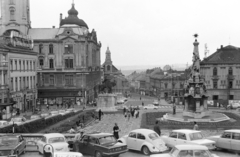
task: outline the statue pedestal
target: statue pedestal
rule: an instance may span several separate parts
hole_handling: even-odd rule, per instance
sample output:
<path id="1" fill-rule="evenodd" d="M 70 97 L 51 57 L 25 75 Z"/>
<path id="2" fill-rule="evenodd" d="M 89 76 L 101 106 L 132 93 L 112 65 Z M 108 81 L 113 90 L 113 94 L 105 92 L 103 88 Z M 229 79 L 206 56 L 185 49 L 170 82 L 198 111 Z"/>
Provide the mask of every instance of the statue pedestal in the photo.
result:
<path id="1" fill-rule="evenodd" d="M 97 111 L 99 111 L 101 109 L 102 112 L 112 112 L 117 111 L 116 107 L 115 106 L 117 100 L 117 96 L 114 94 L 100 94 L 98 95 L 97 104 Z"/>

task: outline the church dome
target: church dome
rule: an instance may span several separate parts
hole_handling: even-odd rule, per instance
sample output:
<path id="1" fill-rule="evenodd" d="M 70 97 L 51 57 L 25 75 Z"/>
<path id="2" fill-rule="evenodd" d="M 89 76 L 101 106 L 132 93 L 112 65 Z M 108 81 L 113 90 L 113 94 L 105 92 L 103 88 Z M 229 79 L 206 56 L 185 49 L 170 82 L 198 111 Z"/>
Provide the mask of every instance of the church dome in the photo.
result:
<path id="1" fill-rule="evenodd" d="M 81 19 L 79 19 L 77 15 L 78 15 L 78 11 L 75 9 L 74 4 L 72 4 L 72 8 L 68 11 L 68 17 L 64 19 L 61 20 L 60 25 L 60 26 L 68 24 L 73 24 L 77 25 L 81 27 L 85 27 L 88 28 L 87 24 Z"/>

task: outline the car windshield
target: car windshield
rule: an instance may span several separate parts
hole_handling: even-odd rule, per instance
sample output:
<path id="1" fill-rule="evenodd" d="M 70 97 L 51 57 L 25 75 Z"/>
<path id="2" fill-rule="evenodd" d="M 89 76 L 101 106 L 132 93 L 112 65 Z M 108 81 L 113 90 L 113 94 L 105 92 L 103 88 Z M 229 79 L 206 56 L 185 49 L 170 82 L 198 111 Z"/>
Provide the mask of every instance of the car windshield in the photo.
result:
<path id="1" fill-rule="evenodd" d="M 22 118 L 12 118 L 11 121 L 18 122 L 22 122 Z"/>
<path id="2" fill-rule="evenodd" d="M 195 132 L 197 133 L 193 133 L 189 134 L 190 139 L 191 141 L 196 140 L 203 139 L 204 138 L 201 132 Z"/>
<path id="3" fill-rule="evenodd" d="M 49 138 L 48 143 L 54 143 L 65 142 L 65 141 L 64 137 L 52 137 L 54 138 Z"/>
<path id="4" fill-rule="evenodd" d="M 151 140 L 155 140 L 155 139 L 159 138 L 158 134 L 156 133 L 151 133 L 148 135 Z"/>
<path id="5" fill-rule="evenodd" d="M 0 145 L 16 145 L 18 142 L 18 138 L 16 137 L 2 136 L 4 137 L 0 137 Z"/>
<path id="6" fill-rule="evenodd" d="M 177 156 L 179 152 L 180 151 L 176 148 L 174 148 L 169 152 L 170 156 L 174 157 L 178 157 Z"/>
<path id="7" fill-rule="evenodd" d="M 113 136 L 107 136 L 99 138 L 99 143 L 102 145 L 110 143 L 116 143 L 116 138 Z"/>

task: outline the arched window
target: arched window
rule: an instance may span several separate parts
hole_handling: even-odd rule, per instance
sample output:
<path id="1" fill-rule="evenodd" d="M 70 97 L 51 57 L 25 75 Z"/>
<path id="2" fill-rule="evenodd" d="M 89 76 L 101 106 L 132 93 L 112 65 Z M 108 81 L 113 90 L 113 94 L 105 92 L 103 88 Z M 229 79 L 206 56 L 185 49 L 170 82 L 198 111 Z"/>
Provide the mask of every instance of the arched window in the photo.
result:
<path id="1" fill-rule="evenodd" d="M 54 61 L 55 60 L 51 59 L 49 61 L 49 68 L 52 69 L 54 68 Z"/>
<path id="2" fill-rule="evenodd" d="M 40 54 L 43 53 L 43 45 L 41 43 L 39 46 L 39 52 Z"/>
<path id="3" fill-rule="evenodd" d="M 228 70 L 228 75 L 233 75 L 233 70 L 231 66 Z"/>
<path id="4" fill-rule="evenodd" d="M 109 65 L 107 65 L 107 71 L 110 71 L 111 70 L 111 66 Z"/>
<path id="5" fill-rule="evenodd" d="M 43 58 L 40 58 L 39 61 L 39 65 L 42 66 L 44 65 L 44 61 Z"/>
<path id="6" fill-rule="evenodd" d="M 10 7 L 10 20 L 15 20 L 15 8 L 14 7 Z"/>
<path id="7" fill-rule="evenodd" d="M 217 68 L 215 66 L 213 69 L 213 75 L 216 76 L 217 76 Z"/>
<path id="8" fill-rule="evenodd" d="M 53 54 L 53 45 L 51 43 L 49 46 L 49 54 Z"/>

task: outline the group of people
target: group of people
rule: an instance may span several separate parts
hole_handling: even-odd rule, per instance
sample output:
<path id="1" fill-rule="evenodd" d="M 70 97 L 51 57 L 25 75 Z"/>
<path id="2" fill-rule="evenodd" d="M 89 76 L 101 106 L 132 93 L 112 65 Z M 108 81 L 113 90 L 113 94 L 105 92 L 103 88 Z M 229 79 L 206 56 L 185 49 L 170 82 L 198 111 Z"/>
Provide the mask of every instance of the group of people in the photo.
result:
<path id="1" fill-rule="evenodd" d="M 127 117 L 129 122 L 130 118 L 130 117 L 134 118 L 132 117 L 138 118 L 139 116 L 139 110 L 140 110 L 138 106 L 137 107 L 133 107 L 132 104 L 128 110 L 126 107 L 124 107 L 123 112 L 123 113 L 126 119 Z"/>

